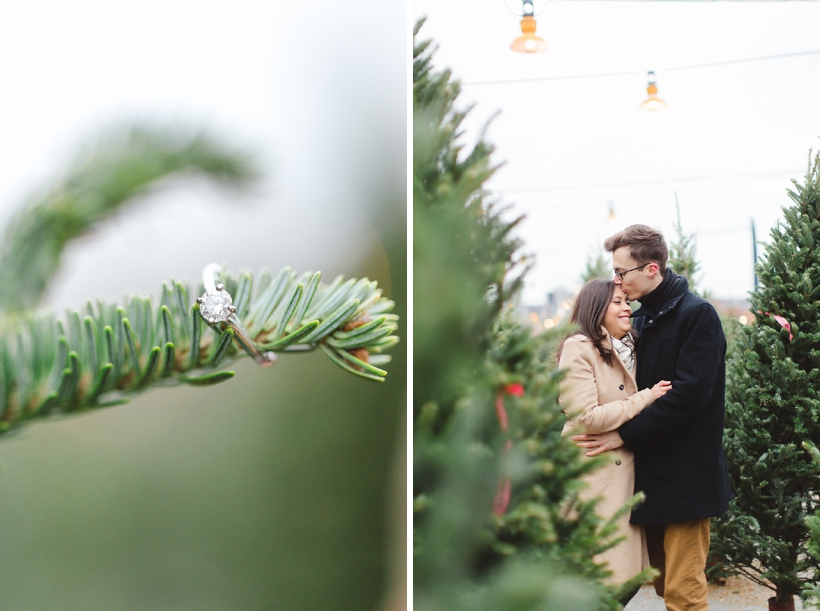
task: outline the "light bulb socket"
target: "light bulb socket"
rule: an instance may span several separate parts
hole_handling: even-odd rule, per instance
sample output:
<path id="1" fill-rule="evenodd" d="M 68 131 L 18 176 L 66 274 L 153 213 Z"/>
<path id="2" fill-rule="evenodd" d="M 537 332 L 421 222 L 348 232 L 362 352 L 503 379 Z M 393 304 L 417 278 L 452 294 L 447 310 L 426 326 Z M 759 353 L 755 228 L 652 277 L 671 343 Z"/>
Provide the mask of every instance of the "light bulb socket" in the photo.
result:
<path id="1" fill-rule="evenodd" d="M 548 48 L 545 41 L 540 37 L 535 35 L 536 27 L 536 20 L 531 16 L 524 16 L 520 23 L 522 34 L 513 41 L 510 48 L 514 51 L 522 53 L 535 53 L 544 51 Z"/>
<path id="2" fill-rule="evenodd" d="M 654 71 L 647 71 L 648 84 L 647 89 L 648 98 L 642 103 L 640 107 L 642 110 L 653 111 L 661 110 L 667 106 L 665 101 L 658 97 L 658 89 L 655 78 Z"/>

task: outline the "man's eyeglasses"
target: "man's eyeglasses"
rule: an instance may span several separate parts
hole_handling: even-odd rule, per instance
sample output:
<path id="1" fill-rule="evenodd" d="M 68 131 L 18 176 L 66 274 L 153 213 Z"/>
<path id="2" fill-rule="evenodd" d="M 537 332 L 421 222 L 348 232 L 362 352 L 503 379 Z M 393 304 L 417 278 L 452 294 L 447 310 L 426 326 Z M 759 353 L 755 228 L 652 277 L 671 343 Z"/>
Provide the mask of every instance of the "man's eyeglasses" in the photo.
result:
<path id="1" fill-rule="evenodd" d="M 620 278 L 623 281 L 625 275 L 630 272 L 633 271 L 646 267 L 650 263 L 645 263 L 643 264 L 638 266 L 634 268 L 624 271 L 614 271 L 614 274 Z"/>

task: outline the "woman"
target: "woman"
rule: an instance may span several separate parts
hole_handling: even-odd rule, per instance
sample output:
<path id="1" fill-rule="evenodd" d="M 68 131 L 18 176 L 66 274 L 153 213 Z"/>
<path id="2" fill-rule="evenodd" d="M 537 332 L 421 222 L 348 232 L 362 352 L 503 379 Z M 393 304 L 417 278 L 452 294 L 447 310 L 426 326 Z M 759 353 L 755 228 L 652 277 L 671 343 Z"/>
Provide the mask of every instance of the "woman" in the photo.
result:
<path id="1" fill-rule="evenodd" d="M 636 415 L 671 388 L 671 382 L 661 381 L 651 389 L 638 390 L 634 377 L 634 349 L 635 333 L 631 326 L 631 309 L 623 291 L 610 280 L 598 279 L 589 282 L 580 290 L 570 319 L 580 327 L 580 333 L 566 338 L 559 348 L 559 367 L 567 371 L 561 385 L 560 401 L 568 418 L 563 434 L 598 433 L 613 430 Z M 607 452 L 609 462 L 584 477 L 589 487 L 580 493 L 584 499 L 602 497 L 596 512 L 607 520 L 633 496 L 634 480 L 633 454 L 626 447 Z M 597 562 L 607 562 L 612 573 L 611 583 L 623 583 L 648 566 L 645 539 L 642 527 L 629 524 L 629 512 L 618 519 L 619 536 L 624 535 L 625 539 L 596 558 Z"/>

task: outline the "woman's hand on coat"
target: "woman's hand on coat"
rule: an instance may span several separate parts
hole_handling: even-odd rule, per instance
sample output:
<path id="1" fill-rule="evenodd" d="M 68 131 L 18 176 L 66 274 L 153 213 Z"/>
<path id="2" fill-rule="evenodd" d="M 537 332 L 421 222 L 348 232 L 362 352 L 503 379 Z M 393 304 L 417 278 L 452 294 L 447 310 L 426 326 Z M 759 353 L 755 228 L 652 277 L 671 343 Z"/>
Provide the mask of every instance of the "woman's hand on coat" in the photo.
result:
<path id="1" fill-rule="evenodd" d="M 596 434 L 585 434 L 573 436 L 572 439 L 578 447 L 588 450 L 585 455 L 589 457 L 595 456 L 607 451 L 619 448 L 624 445 L 623 441 L 617 430 Z"/>
<path id="2" fill-rule="evenodd" d="M 651 388 L 654 398 L 657 399 L 665 395 L 672 387 L 670 381 L 660 380 L 656 385 Z"/>

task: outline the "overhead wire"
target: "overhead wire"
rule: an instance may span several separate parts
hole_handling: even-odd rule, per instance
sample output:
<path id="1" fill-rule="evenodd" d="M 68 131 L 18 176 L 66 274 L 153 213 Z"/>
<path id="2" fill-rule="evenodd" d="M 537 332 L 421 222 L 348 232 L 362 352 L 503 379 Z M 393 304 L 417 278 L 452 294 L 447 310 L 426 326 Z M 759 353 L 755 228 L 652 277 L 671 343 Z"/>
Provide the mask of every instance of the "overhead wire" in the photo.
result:
<path id="1" fill-rule="evenodd" d="M 798 174 L 805 170 L 795 170 L 791 171 L 732 173 L 658 179 L 650 180 L 601 184 L 587 184 L 534 187 L 496 187 L 485 190 L 492 192 L 501 192 L 511 194 L 549 192 L 573 190 L 653 186 L 669 184 L 703 182 L 732 179 L 764 178 Z"/>
<path id="2" fill-rule="evenodd" d="M 617 72 L 553 76 L 487 81 L 471 81 L 461 82 L 461 86 L 475 86 L 550 81 L 580 79 L 610 77 L 633 75 L 643 72 L 633 70 Z M 820 54 L 820 49 L 814 50 L 756 57 L 745 58 L 671 67 L 657 70 L 661 72 L 666 72 L 707 68 L 726 65 L 789 58 Z"/>
<path id="3" fill-rule="evenodd" d="M 686 183 L 703 183 L 721 181 L 720 185 L 700 187 L 695 190 L 724 189 L 738 183 L 733 182 L 801 174 L 802 170 L 789 171 L 732 173 L 657 179 L 651 180 L 588 185 L 561 185 L 549 187 L 494 187 L 488 191 L 510 194 L 541 193 L 589 189 L 605 189 L 631 187 L 644 187 Z M 462 86 L 475 86 L 512 84 L 632 76 L 643 73 L 643 71 L 630 70 L 626 71 L 563 75 L 486 81 L 461 81 Z M 669 72 L 710 68 L 738 64 L 794 58 L 820 54 L 820 49 L 790 53 L 725 60 L 669 67 L 657 70 L 661 72 Z M 750 231 L 748 227 L 734 226 L 724 227 L 698 232 L 699 237 L 708 239 L 729 234 L 746 233 Z"/>
<path id="4" fill-rule="evenodd" d="M 719 181 L 745 179 L 757 179 L 801 174 L 802 170 L 793 171 L 733 173 L 657 179 L 652 180 L 586 185 L 566 185 L 539 187 L 500 187 L 488 189 L 486 191 L 510 194 L 540 193 L 572 190 L 614 188 L 654 186 L 671 184 Z M 476 86 L 587 79 L 632 76 L 643 73 L 643 71 L 630 70 L 614 72 L 551 76 L 485 81 L 462 81 L 461 86 Z M 820 54 L 820 49 L 805 51 L 701 63 L 669 67 L 657 70 L 660 72 L 668 72 L 700 69 L 739 64 L 793 58 Z M 748 232 L 748 228 L 736 226 L 707 230 L 699 233 L 701 237 L 714 237 L 728 234 Z M 730 185 L 724 182 L 714 188 L 725 188 Z"/>

